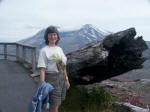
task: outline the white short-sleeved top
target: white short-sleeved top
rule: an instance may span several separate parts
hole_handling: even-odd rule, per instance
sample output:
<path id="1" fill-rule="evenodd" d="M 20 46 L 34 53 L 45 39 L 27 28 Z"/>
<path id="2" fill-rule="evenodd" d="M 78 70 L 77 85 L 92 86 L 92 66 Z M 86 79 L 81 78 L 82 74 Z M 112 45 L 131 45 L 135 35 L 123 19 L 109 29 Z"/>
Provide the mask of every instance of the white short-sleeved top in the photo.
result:
<path id="1" fill-rule="evenodd" d="M 67 62 L 67 58 L 64 53 L 61 47 L 57 46 L 49 46 L 47 45 L 41 49 L 39 55 L 37 67 L 39 68 L 42 67 L 46 68 L 46 72 L 58 72 L 57 65 L 56 67 L 56 63 L 53 59 L 52 61 L 52 55 L 57 54 L 61 57 L 64 64 L 68 63 Z"/>

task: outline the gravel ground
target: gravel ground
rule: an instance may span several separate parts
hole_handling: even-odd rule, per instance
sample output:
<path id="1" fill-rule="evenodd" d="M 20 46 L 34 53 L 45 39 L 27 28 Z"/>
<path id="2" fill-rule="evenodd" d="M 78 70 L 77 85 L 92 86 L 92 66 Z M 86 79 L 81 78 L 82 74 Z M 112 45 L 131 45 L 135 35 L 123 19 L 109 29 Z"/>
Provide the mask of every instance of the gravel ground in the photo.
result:
<path id="1" fill-rule="evenodd" d="M 137 93 L 138 91 L 140 95 L 141 93 L 141 98 L 142 96 L 141 100 L 146 103 L 150 104 L 150 60 L 148 60 L 143 63 L 144 67 L 145 68 L 141 69 L 133 70 L 119 76 L 118 77 L 131 80 L 138 80 L 134 83 L 129 84 Z"/>
<path id="2" fill-rule="evenodd" d="M 148 60 L 143 63 L 144 67 L 142 69 L 138 69 L 130 71 L 120 75 L 107 80 L 101 82 L 100 84 L 105 85 L 107 85 L 115 94 L 119 94 L 119 97 L 121 97 L 125 95 L 127 95 L 131 97 L 131 99 L 134 95 L 138 100 L 138 96 L 141 98 L 139 99 L 142 103 L 147 105 L 147 103 L 150 107 L 150 60 Z M 113 79 L 118 79 L 116 80 L 111 80 Z M 119 81 L 120 80 L 122 81 Z"/>

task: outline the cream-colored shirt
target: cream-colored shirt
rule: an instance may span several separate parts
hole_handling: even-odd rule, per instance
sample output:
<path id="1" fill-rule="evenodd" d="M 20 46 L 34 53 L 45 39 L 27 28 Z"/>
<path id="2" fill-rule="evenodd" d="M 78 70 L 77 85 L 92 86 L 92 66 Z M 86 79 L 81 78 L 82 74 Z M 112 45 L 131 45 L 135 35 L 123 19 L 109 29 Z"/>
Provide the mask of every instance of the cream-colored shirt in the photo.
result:
<path id="1" fill-rule="evenodd" d="M 67 58 L 64 53 L 61 47 L 57 46 L 49 46 L 47 45 L 41 49 L 39 55 L 37 67 L 39 68 L 42 67 L 46 68 L 46 71 L 47 73 L 52 72 L 58 72 L 57 65 L 56 67 L 56 63 L 53 59 L 52 61 L 52 57 L 54 54 L 58 54 L 58 56 L 62 58 L 62 61 L 65 65 L 67 62 Z"/>

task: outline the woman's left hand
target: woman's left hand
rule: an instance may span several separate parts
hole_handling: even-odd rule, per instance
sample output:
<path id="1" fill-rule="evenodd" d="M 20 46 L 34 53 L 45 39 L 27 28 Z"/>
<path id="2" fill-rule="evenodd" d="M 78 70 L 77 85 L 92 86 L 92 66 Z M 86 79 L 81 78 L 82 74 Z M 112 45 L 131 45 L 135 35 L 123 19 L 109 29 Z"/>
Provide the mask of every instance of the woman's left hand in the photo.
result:
<path id="1" fill-rule="evenodd" d="M 66 85 L 67 91 L 70 87 L 70 85 L 69 80 L 66 80 Z"/>

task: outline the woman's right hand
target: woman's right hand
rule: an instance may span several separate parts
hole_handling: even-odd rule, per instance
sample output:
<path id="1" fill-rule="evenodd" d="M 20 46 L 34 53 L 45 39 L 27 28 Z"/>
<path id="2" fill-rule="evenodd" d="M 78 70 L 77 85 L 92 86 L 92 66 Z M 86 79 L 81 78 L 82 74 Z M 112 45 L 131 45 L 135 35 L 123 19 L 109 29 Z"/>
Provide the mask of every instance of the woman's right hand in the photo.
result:
<path id="1" fill-rule="evenodd" d="M 70 83 L 69 80 L 66 80 L 66 87 L 68 91 L 70 87 Z"/>

